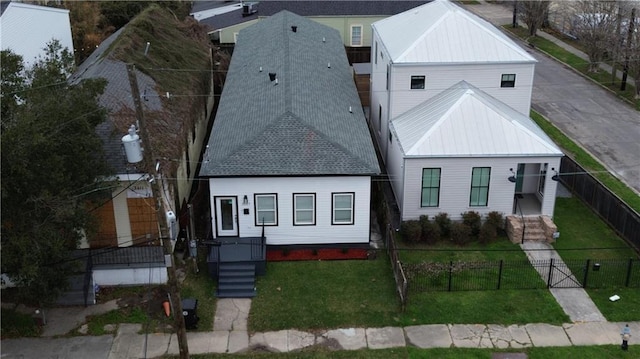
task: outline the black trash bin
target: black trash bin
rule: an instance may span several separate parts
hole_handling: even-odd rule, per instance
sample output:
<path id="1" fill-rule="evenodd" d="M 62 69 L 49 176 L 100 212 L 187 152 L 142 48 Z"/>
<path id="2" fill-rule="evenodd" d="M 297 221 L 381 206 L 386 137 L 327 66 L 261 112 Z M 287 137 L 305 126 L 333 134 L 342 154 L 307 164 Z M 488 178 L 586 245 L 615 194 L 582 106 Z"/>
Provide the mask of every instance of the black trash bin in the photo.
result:
<path id="1" fill-rule="evenodd" d="M 198 303 L 197 299 L 190 298 L 186 298 L 182 300 L 182 307 L 185 324 L 186 329 L 197 329 L 199 318 L 197 315 L 197 303 Z"/>

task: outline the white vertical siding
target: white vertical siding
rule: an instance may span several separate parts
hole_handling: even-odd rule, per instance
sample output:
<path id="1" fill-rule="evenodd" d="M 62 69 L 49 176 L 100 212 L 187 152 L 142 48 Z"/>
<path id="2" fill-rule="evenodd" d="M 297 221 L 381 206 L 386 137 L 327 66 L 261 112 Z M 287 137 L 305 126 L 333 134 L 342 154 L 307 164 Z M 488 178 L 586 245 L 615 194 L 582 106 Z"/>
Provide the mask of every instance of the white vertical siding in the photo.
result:
<path id="1" fill-rule="evenodd" d="M 260 236 L 263 228 L 255 225 L 254 193 L 277 193 L 278 226 L 265 226 L 265 235 L 269 245 L 327 244 L 348 243 L 368 243 L 370 234 L 370 202 L 371 178 L 367 176 L 343 176 L 339 177 L 272 177 L 250 178 L 213 178 L 209 179 L 212 210 L 213 217 L 214 196 L 238 196 L 238 221 L 239 235 L 245 237 Z M 316 193 L 316 206 L 315 210 L 316 224 L 309 226 L 293 226 L 293 193 Z M 332 225 L 332 194 L 338 192 L 354 192 L 354 225 Z M 243 205 L 241 201 L 246 194 L 249 200 L 249 205 Z M 243 209 L 248 209 L 250 214 L 243 214 Z M 215 218 L 212 218 L 212 225 L 215 230 Z"/>
<path id="2" fill-rule="evenodd" d="M 391 86 L 392 96 L 392 102 L 389 115 L 394 118 L 463 80 L 480 89 L 525 115 L 529 116 L 534 69 L 534 64 L 474 64 L 440 65 L 419 64 L 414 66 L 398 65 L 393 65 Z M 422 75 L 426 76 L 425 89 L 410 89 L 411 75 Z M 515 88 L 500 88 L 502 74 L 516 74 Z M 372 87 L 372 93 L 377 91 Z"/>
<path id="3" fill-rule="evenodd" d="M 133 242 L 130 219 L 127 200 L 128 192 L 124 189 L 132 183 L 130 182 L 122 182 L 122 186 L 113 191 L 113 207 L 116 227 L 118 247 L 132 246 Z"/>
<path id="4" fill-rule="evenodd" d="M 526 157 L 514 157 L 512 158 L 433 158 L 429 159 L 411 158 L 405 160 L 404 198 L 401 209 L 402 215 L 402 220 L 417 219 L 421 215 L 434 216 L 441 212 L 448 213 L 452 219 L 460 219 L 463 212 L 474 211 L 484 215 L 492 211 L 502 212 L 506 215 L 512 213 L 515 189 L 515 183 L 509 182 L 507 178 L 511 175 L 510 168 L 516 170 L 518 163 L 550 163 L 545 184 L 546 195 L 542 204 L 542 214 L 553 216 L 557 183 L 550 178 L 553 174 L 552 167 L 558 169 L 560 158 Z M 439 207 L 420 208 L 422 168 L 441 168 L 441 173 Z M 469 206 L 471 183 L 472 167 L 491 167 L 488 201 L 488 206 L 484 207 Z"/>
<path id="5" fill-rule="evenodd" d="M 73 56 L 74 51 L 69 14 L 70 10 L 12 2 L 1 16 L 0 46 L 3 51 L 9 49 L 22 56 L 26 67 L 33 65 L 37 57 L 44 53 L 43 48 L 53 39 L 59 40 L 63 48 L 67 48 Z"/>

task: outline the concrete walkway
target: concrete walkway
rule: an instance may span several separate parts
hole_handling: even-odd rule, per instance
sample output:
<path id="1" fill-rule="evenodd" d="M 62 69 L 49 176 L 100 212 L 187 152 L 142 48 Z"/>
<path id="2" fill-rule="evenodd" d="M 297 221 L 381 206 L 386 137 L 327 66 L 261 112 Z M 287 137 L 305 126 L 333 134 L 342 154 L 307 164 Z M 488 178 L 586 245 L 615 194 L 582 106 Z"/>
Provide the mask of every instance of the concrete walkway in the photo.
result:
<path id="1" fill-rule="evenodd" d="M 549 290 L 558 303 L 574 323 L 587 322 L 606 322 L 606 318 L 601 313 L 584 289 L 580 288 L 573 288 L 578 281 L 568 268 L 563 268 L 563 272 L 562 277 L 554 281 L 555 285 Z M 534 267 L 539 273 L 545 282 L 548 280 L 550 268 L 546 265 L 542 266 L 536 264 L 536 262 L 553 260 L 558 266 L 563 266 L 564 262 L 552 246 L 547 243 L 532 241 L 525 241 L 521 247 Z"/>

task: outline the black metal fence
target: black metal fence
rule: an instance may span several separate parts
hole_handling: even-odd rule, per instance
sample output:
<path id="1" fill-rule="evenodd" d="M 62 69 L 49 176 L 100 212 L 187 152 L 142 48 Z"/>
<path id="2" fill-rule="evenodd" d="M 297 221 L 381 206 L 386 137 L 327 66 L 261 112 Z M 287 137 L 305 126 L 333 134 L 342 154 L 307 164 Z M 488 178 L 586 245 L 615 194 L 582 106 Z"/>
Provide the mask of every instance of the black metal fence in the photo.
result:
<path id="1" fill-rule="evenodd" d="M 464 262 L 460 261 L 440 262 L 427 262 L 402 265 L 408 281 L 408 295 L 428 291 L 467 291 L 513 289 L 577 288 L 604 288 L 623 287 L 640 288 L 640 260 L 636 259 L 622 260 L 613 259 L 605 260 L 572 260 L 566 261 L 550 259 L 530 262 L 529 260 Z"/>
<path id="2" fill-rule="evenodd" d="M 624 239 L 640 253 L 640 215 L 607 188 L 598 180 L 589 173 L 572 159 L 566 156 L 561 159 L 560 174 L 560 182 L 581 199 Z"/>

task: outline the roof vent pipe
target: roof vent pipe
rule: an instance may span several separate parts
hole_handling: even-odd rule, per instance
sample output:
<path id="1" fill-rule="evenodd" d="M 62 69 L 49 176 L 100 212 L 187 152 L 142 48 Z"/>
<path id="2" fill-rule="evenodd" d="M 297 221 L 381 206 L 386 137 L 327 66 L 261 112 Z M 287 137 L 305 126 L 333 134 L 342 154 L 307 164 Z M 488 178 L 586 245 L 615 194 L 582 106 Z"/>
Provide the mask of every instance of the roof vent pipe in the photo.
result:
<path id="1" fill-rule="evenodd" d="M 269 73 L 270 82 L 271 81 L 277 80 L 276 79 L 276 73 Z"/>
<path id="2" fill-rule="evenodd" d="M 327 67 L 327 68 L 331 68 L 331 65 L 329 61 Z"/>
<path id="3" fill-rule="evenodd" d="M 292 26 L 291 27 L 292 32 L 296 33 L 297 31 L 297 26 L 294 25 Z"/>

